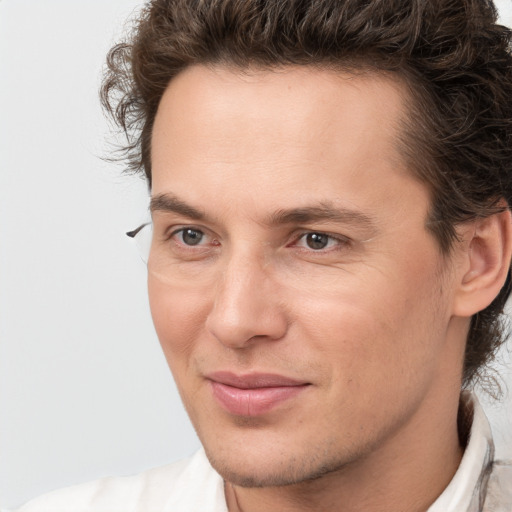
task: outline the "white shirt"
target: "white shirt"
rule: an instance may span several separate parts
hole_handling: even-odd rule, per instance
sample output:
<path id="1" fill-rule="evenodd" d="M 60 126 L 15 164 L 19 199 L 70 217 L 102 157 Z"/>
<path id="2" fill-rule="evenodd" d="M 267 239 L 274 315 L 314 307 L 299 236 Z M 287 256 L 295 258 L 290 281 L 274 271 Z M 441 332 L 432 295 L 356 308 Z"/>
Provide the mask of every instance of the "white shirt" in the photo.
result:
<path id="1" fill-rule="evenodd" d="M 17 512 L 228 512 L 224 494 L 223 478 L 212 468 L 202 448 L 193 457 L 162 467 L 149 470 L 135 476 L 102 479 L 52 492 L 34 500 L 21 507 Z M 426 512 L 512 512 L 512 465 L 493 461 L 494 449 L 490 427 L 484 413 L 475 397 L 466 395 L 462 398 L 473 412 L 469 440 L 460 465 L 450 484 Z"/>

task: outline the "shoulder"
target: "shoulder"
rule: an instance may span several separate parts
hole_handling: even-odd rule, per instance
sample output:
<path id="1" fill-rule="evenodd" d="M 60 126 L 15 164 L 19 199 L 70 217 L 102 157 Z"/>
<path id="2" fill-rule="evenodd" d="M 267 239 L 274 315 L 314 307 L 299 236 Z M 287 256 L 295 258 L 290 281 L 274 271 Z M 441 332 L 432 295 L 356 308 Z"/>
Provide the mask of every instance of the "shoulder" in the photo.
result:
<path id="1" fill-rule="evenodd" d="M 15 512 L 119 512 L 129 510 L 135 512 L 155 512 L 175 510 L 174 503 L 185 508 L 179 510 L 193 510 L 197 501 L 197 494 L 201 494 L 201 502 L 196 504 L 209 512 L 222 511 L 223 483 L 221 478 L 210 465 L 203 451 L 199 450 L 193 457 L 171 464 L 149 470 L 133 476 L 104 478 L 87 483 L 69 487 L 46 494 L 29 502 Z"/>

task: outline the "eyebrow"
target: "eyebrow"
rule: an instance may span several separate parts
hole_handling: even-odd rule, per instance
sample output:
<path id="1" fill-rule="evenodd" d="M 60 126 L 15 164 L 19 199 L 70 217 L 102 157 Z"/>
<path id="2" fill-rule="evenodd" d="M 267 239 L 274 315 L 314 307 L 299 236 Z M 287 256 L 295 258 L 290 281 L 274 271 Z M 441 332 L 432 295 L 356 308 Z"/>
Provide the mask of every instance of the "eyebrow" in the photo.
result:
<path id="1" fill-rule="evenodd" d="M 172 194 L 160 194 L 151 198 L 149 208 L 151 212 L 162 211 L 175 213 L 192 219 L 201 220 L 205 219 L 205 213 L 198 209 L 189 205 Z"/>
<path id="2" fill-rule="evenodd" d="M 267 223 L 273 226 L 287 224 L 303 224 L 321 221 L 334 221 L 332 222 L 351 224 L 368 229 L 375 228 L 375 223 L 369 216 L 359 211 L 333 205 L 329 203 L 322 203 L 317 206 L 309 206 L 289 209 L 279 210 L 270 216 Z"/>
<path id="3" fill-rule="evenodd" d="M 266 219 L 265 224 L 273 227 L 281 225 L 292 224 L 304 224 L 321 221 L 330 221 L 340 223 L 350 224 L 367 229 L 373 229 L 376 227 L 374 221 L 367 215 L 359 211 L 342 207 L 338 207 L 329 202 L 322 202 L 316 205 L 285 209 L 280 209 L 273 213 Z M 207 216 L 205 212 L 188 204 L 174 195 L 164 193 L 151 198 L 149 207 L 151 212 L 157 211 L 172 212 L 196 220 L 205 220 Z"/>

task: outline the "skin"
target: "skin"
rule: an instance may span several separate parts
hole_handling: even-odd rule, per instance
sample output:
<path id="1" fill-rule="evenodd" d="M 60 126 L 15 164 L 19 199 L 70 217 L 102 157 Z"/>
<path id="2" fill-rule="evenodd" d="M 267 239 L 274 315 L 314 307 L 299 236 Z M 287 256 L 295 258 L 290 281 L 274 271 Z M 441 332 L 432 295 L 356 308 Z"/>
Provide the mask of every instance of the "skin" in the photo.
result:
<path id="1" fill-rule="evenodd" d="M 326 70 L 290 67 L 277 71 L 252 70 L 244 74 L 228 68 L 196 66 L 184 71 L 170 83 L 159 106 L 152 139 L 154 236 L 148 267 L 150 304 L 157 333 L 184 403 L 213 467 L 225 478 L 228 510 L 261 511 L 425 511 L 449 483 L 462 457 L 456 426 L 464 346 L 470 316 L 479 305 L 467 299 L 476 277 L 490 266 L 483 241 L 472 254 L 473 239 L 486 228 L 469 224 L 459 229 L 462 239 L 449 256 L 441 254 L 437 242 L 425 226 L 430 199 L 427 187 L 415 179 L 405 163 L 397 143 L 400 120 L 405 116 L 405 88 L 392 78 L 371 74 L 354 76 Z M 303 392 L 258 416 L 233 415 L 222 408 L 214 396 L 207 375 L 220 370 L 241 374 L 260 372 L 278 374 L 308 383 Z M 324 219 L 278 213 L 313 207 L 341 211 L 342 216 Z M 308 233 L 327 233 L 328 246 L 321 249 L 308 245 Z M 196 246 L 182 233 L 185 227 L 204 234 Z"/>

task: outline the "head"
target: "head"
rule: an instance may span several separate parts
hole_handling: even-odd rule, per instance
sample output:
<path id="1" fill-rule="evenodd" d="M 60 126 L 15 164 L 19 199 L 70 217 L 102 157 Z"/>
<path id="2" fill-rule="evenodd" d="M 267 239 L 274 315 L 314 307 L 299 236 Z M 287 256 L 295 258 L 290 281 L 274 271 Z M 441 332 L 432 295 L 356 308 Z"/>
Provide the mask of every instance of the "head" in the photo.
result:
<path id="1" fill-rule="evenodd" d="M 503 214 L 512 199 L 512 66 L 509 30 L 496 24 L 496 13 L 490 1 L 405 1 L 316 0 L 312 2 L 209 0 L 154 0 L 143 10 L 131 40 L 112 49 L 102 92 L 104 103 L 129 137 L 125 152 L 131 170 L 145 173 L 152 195 L 156 239 L 172 244 L 172 261 L 158 263 L 162 252 L 153 241 L 155 272 L 150 277 L 150 296 L 156 328 L 188 411 L 208 452 L 221 431 L 231 440 L 230 447 L 256 446 L 254 456 L 269 460 L 279 445 L 283 454 L 267 484 L 287 466 L 292 473 L 287 482 L 304 477 L 297 468 L 314 466 L 317 475 L 376 447 L 444 387 L 471 383 L 504 340 L 502 309 L 509 293 L 508 260 L 483 298 L 467 302 L 469 277 L 493 258 L 477 258 L 488 234 L 507 221 Z M 275 370 L 304 387 L 297 392 L 320 406 L 317 426 L 298 428 L 289 447 L 282 433 L 307 424 L 316 408 L 307 406 L 281 423 L 255 413 L 221 413 L 204 386 L 226 369 L 243 372 Z M 230 475 L 229 455 L 221 447 L 211 448 L 210 456 Z M 323 441 L 315 446 L 318 464 L 295 447 L 309 443 L 313 433 Z M 233 401 L 214 383 L 213 393 L 230 410 Z M 331 460 L 327 454 L 343 444 L 344 455 Z M 279 414 L 297 399 L 293 396 L 277 407 Z M 374 423 L 380 427 L 361 433 L 363 426 Z M 380 406 L 394 397 L 398 403 L 388 408 Z M 500 252 L 502 259 L 510 259 L 510 248 Z M 340 424 L 342 433 L 331 431 Z"/>

